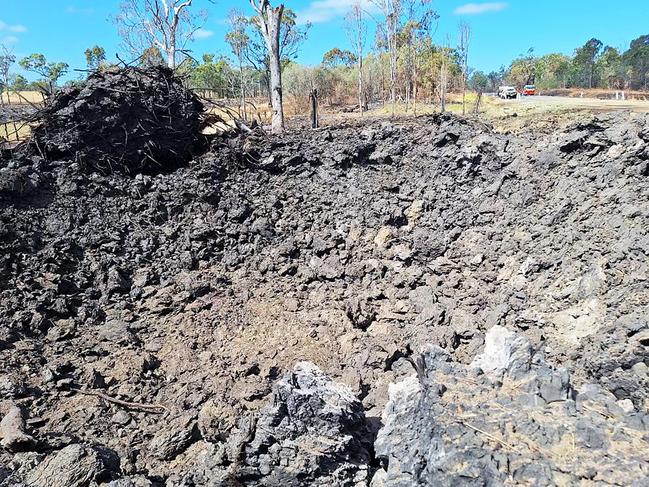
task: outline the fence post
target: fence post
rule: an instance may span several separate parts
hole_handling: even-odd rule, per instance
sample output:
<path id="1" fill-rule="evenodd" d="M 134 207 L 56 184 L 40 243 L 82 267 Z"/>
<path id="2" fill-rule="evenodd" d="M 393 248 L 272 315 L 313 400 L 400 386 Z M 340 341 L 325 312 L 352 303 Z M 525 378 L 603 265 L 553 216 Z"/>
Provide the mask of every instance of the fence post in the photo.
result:
<path id="1" fill-rule="evenodd" d="M 318 116 L 318 100 L 317 89 L 313 89 L 310 93 L 309 98 L 310 98 L 311 116 L 311 124 L 312 128 L 318 128 L 319 123 Z"/>

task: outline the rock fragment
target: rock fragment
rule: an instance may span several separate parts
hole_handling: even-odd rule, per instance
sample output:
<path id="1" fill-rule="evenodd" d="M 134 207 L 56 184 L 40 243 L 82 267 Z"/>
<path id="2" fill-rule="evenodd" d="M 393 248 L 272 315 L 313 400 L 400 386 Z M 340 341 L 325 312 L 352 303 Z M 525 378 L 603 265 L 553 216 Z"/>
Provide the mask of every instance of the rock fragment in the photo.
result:
<path id="1" fill-rule="evenodd" d="M 73 444 L 49 455 L 32 471 L 26 476 L 26 484 L 33 487 L 87 487 L 96 482 L 110 480 L 112 476 L 119 474 L 119 458 L 116 453 L 106 447 Z"/>

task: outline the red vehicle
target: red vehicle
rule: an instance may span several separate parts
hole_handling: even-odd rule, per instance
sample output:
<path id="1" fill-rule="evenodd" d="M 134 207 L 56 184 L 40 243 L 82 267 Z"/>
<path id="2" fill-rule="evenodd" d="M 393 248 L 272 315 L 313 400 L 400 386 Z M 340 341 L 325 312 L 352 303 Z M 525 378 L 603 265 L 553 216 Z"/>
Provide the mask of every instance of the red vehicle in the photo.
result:
<path id="1" fill-rule="evenodd" d="M 522 94 L 525 96 L 532 96 L 536 95 L 536 87 L 533 85 L 526 85 L 523 87 Z"/>

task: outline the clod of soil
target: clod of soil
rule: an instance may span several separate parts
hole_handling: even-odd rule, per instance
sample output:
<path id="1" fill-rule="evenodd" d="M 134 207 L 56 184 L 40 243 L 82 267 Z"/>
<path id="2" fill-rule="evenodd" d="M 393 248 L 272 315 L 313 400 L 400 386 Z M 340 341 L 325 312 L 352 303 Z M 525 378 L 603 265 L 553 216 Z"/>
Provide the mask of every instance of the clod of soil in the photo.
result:
<path id="1" fill-rule="evenodd" d="M 37 153 L 43 153 L 50 159 L 71 158 L 83 164 L 86 168 L 104 173 L 123 173 L 156 172 L 173 169 L 185 164 L 192 156 L 200 133 L 203 105 L 194 93 L 184 87 L 181 80 L 168 68 L 161 66 L 144 68 L 130 67 L 123 69 L 113 69 L 92 74 L 85 82 L 62 90 L 40 114 L 41 124 L 34 130 L 31 148 Z"/>

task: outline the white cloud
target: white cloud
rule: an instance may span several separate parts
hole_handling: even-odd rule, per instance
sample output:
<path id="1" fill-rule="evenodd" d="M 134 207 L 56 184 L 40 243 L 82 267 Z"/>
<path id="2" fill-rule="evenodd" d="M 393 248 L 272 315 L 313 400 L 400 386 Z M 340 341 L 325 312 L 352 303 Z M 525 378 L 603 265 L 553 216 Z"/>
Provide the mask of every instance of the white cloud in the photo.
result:
<path id="1" fill-rule="evenodd" d="M 297 12 L 297 21 L 299 24 L 314 23 L 326 23 L 338 17 L 342 17 L 346 15 L 354 4 L 360 1 L 361 6 L 366 10 L 371 11 L 376 11 L 376 6 L 369 0 L 315 0 L 307 8 L 301 11 Z"/>
<path id="2" fill-rule="evenodd" d="M 509 7 L 508 3 L 504 2 L 490 2 L 486 3 L 471 3 L 463 5 L 455 9 L 454 13 L 457 15 L 477 15 L 486 13 L 491 12 L 496 12 L 501 11 Z"/>
<path id="3" fill-rule="evenodd" d="M 193 35 L 197 39 L 206 39 L 212 37 L 214 34 L 214 32 L 210 30 L 200 28 L 196 30 Z"/>
<path id="4" fill-rule="evenodd" d="M 94 9 L 92 8 L 81 8 L 73 6 L 70 6 L 66 7 L 65 12 L 71 14 L 86 14 L 86 15 L 94 13 Z"/>
<path id="5" fill-rule="evenodd" d="M 6 31 L 16 33 L 22 33 L 27 32 L 27 28 L 23 25 L 19 24 L 16 24 L 12 25 L 0 20 L 0 31 Z M 14 36 L 9 36 L 12 37 Z"/>
<path id="6" fill-rule="evenodd" d="M 15 36 L 6 36 L 0 39 L 0 44 L 8 45 L 12 45 L 18 43 L 19 39 Z"/>

